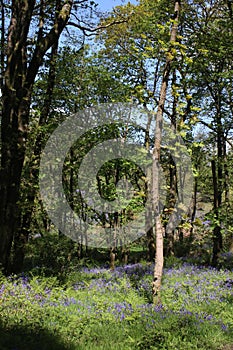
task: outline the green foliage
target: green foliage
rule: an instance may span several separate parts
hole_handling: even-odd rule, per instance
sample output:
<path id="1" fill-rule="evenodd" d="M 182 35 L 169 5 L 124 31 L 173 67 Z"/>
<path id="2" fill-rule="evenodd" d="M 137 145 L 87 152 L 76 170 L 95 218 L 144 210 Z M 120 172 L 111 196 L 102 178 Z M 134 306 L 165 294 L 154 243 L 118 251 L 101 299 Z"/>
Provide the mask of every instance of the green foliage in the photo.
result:
<path id="1" fill-rule="evenodd" d="M 181 266 L 182 264 L 182 260 L 173 255 L 170 256 L 165 258 L 164 265 L 166 268 L 177 267 L 177 268 Z"/>
<path id="2" fill-rule="evenodd" d="M 226 269 L 233 270 L 233 253 L 231 252 L 225 252 L 224 254 L 224 252 L 220 254 L 218 262 L 219 266 L 221 266 L 221 267 Z"/>
<path id="3" fill-rule="evenodd" d="M 65 274 L 68 268 L 71 269 L 73 264 L 74 265 L 78 264 L 77 246 L 75 243 L 65 236 L 59 236 L 56 234 L 51 234 L 45 233 L 43 237 L 35 238 L 30 239 L 27 248 L 27 255 L 25 263 L 25 269 L 33 269 L 35 274 L 39 274 L 43 272 L 43 274 L 61 277 Z"/>
<path id="4" fill-rule="evenodd" d="M 174 349 L 179 350 L 196 350 L 200 349 L 203 350 L 207 349 L 207 348 L 211 350 L 216 349 L 216 334 L 215 337 L 215 341 L 213 341 L 213 337 L 218 328 L 213 327 L 211 330 L 207 325 L 203 325 L 200 330 L 197 324 L 195 316 L 189 316 L 191 315 L 184 316 L 177 318 L 174 314 L 174 316 L 169 317 L 169 323 L 164 321 L 162 327 L 155 330 L 150 328 L 142 338 L 142 340 L 138 342 L 137 349 L 144 350 L 144 349 L 153 350 L 159 349 L 168 350 Z M 220 339 L 218 339 L 218 344 L 220 344 Z"/>

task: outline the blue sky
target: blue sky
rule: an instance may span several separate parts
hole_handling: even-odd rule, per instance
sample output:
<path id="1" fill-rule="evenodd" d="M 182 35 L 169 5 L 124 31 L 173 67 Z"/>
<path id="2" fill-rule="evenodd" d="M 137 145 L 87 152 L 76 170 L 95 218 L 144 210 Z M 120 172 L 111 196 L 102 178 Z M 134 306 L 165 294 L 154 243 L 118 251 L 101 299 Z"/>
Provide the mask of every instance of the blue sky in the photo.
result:
<path id="1" fill-rule="evenodd" d="M 118 5 L 120 5 L 125 4 L 129 2 L 134 3 L 136 3 L 136 0 L 127 1 L 123 0 L 95 0 L 95 2 L 99 4 L 99 8 L 102 10 L 107 11 L 111 10 L 112 8 Z"/>

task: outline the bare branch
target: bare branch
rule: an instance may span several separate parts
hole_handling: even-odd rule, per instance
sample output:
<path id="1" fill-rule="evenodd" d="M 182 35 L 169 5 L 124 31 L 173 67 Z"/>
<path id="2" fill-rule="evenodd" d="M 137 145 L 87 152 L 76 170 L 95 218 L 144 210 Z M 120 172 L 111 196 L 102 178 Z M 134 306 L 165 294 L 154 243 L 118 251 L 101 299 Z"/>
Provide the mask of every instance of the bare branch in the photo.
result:
<path id="1" fill-rule="evenodd" d="M 211 130 L 215 132 L 216 133 L 217 133 L 216 129 L 210 124 L 201 119 L 198 118 L 198 122 L 207 127 Z M 225 141 L 233 148 L 233 143 L 226 137 L 224 137 Z"/>
<path id="2" fill-rule="evenodd" d="M 71 21 L 67 23 L 67 25 L 72 26 L 79 29 L 83 31 L 86 36 L 90 36 L 95 34 L 97 32 L 103 29 L 106 29 L 114 25 L 125 23 L 128 21 L 128 17 L 127 19 L 120 20 L 116 20 L 112 22 L 105 25 L 101 25 L 94 28 L 90 28 L 82 25 L 78 23 L 73 22 Z M 88 32 L 90 33 L 92 34 L 88 34 Z"/>

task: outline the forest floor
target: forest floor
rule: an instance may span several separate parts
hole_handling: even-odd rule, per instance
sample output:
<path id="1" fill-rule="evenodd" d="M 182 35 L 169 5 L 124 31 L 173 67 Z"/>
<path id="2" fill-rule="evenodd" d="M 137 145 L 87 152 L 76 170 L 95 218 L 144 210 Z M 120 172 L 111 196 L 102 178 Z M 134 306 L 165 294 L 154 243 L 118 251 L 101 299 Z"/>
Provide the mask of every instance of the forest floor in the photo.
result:
<path id="1" fill-rule="evenodd" d="M 137 349 L 141 350 L 152 349 L 183 350 L 229 350 L 233 348 L 233 271 L 216 269 L 188 264 L 177 264 L 173 267 L 165 268 L 162 291 L 162 304 L 158 306 L 152 305 L 151 288 L 153 265 L 145 262 L 123 266 L 118 266 L 114 271 L 101 267 L 83 267 L 68 274 L 62 282 L 55 276 L 46 277 L 35 272 L 6 278 L 2 276 L 0 282 L 0 350 L 85 350 Z"/>

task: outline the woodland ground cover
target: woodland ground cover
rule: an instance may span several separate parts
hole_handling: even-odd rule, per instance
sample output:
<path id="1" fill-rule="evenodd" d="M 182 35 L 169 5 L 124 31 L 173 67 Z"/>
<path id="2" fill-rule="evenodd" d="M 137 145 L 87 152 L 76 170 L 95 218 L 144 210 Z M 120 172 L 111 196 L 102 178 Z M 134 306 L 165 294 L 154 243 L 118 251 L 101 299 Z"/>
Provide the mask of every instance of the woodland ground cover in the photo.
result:
<path id="1" fill-rule="evenodd" d="M 233 344 L 233 270 L 219 270 L 211 268 L 179 263 L 175 266 L 165 269 L 162 293 L 162 305 L 154 306 L 151 302 L 151 285 L 153 264 L 139 263 L 124 266 L 118 266 L 114 271 L 101 267 L 84 267 L 68 275 L 66 281 L 60 282 L 57 277 L 47 277 L 30 273 L 14 276 L 1 278 L 0 289 L 0 349 L 22 350 L 33 349 L 143 349 L 222 349 Z"/>

